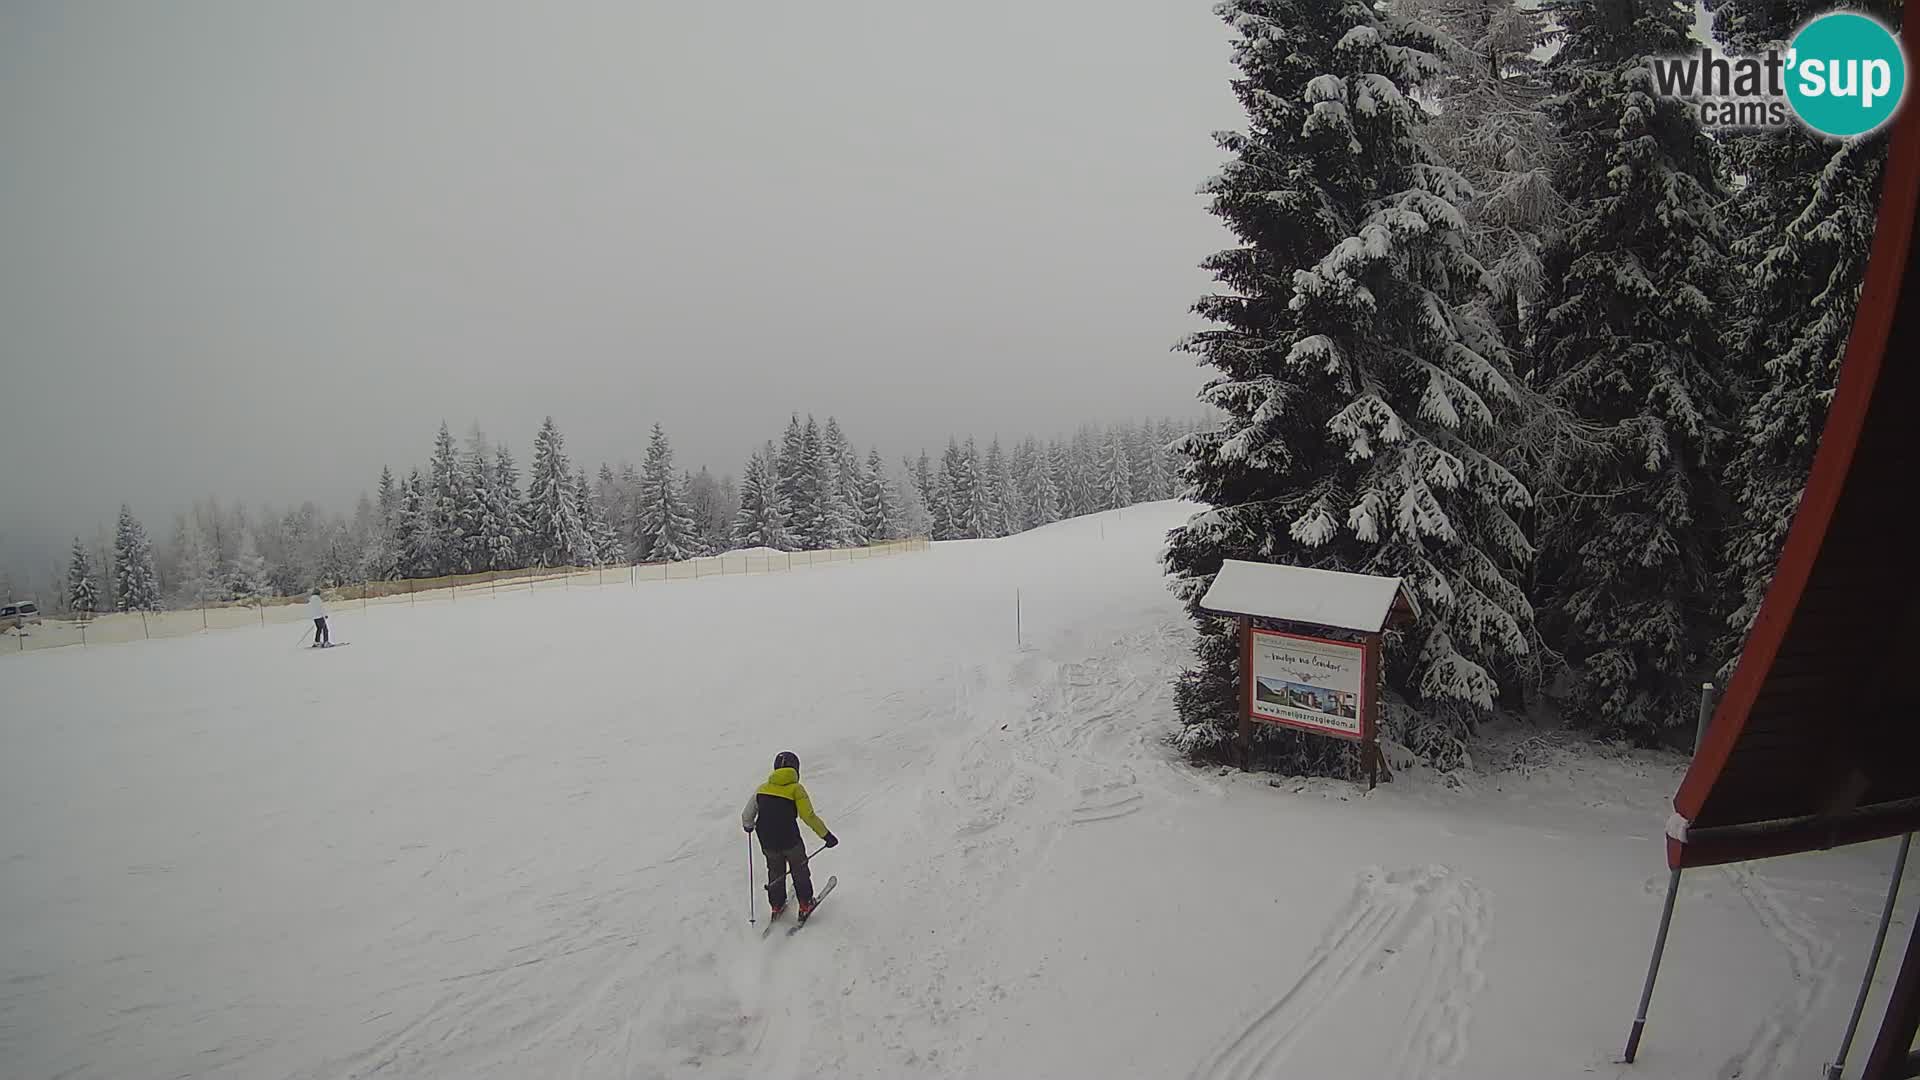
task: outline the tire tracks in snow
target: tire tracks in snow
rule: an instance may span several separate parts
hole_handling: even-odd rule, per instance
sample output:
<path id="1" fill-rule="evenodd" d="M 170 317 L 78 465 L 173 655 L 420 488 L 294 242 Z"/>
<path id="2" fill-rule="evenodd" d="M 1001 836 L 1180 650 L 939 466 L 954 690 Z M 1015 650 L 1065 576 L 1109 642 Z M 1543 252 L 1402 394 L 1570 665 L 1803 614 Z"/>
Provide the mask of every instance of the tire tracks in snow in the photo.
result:
<path id="1" fill-rule="evenodd" d="M 1487 895 L 1471 881 L 1440 865 L 1388 872 L 1375 867 L 1362 871 L 1351 896 L 1338 912 L 1296 980 L 1194 1070 L 1191 1080 L 1254 1080 L 1277 1073 L 1322 1015 L 1365 981 L 1392 968 L 1416 941 L 1425 945 L 1423 967 L 1388 1074 L 1410 1080 L 1445 1077 L 1460 1064 L 1467 1051 L 1472 999 L 1485 981 L 1478 965 L 1489 934 Z"/>

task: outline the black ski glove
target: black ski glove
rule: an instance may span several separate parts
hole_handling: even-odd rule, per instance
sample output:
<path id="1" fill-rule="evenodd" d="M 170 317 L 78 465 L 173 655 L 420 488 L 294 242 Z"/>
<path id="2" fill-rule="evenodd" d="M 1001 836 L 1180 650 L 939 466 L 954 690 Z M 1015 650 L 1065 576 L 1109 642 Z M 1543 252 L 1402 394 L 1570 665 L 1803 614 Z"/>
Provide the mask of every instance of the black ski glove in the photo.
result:
<path id="1" fill-rule="evenodd" d="M 837 846 L 839 842 L 835 835 L 830 832 L 824 838 L 825 847 L 832 848 Z"/>
<path id="2" fill-rule="evenodd" d="M 749 825 L 747 826 L 743 826 L 744 832 L 750 834 L 754 833 L 754 827 Z"/>

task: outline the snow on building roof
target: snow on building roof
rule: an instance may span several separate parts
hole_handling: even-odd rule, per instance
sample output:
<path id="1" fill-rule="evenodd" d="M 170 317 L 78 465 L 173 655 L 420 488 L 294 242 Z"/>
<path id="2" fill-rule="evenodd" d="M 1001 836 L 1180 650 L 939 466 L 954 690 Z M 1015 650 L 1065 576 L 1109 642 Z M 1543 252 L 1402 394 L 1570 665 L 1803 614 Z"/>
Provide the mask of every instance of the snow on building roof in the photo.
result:
<path id="1" fill-rule="evenodd" d="M 1378 632 L 1383 628 L 1403 587 L 1401 579 L 1282 565 L 1226 560 L 1199 605 L 1205 611 L 1307 623 L 1365 632 Z"/>

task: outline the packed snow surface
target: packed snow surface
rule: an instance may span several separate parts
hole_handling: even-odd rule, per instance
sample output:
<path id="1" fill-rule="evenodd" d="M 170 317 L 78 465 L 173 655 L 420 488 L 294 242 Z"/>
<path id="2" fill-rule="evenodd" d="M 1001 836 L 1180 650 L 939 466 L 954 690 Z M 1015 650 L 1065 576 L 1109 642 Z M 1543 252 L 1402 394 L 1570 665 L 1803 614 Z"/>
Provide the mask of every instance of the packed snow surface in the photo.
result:
<path id="1" fill-rule="evenodd" d="M 1190 657 L 1190 629 L 1155 564 L 1164 533 L 1192 508 L 1163 503 L 1063 523 L 1012 539 L 937 545 L 927 553 L 788 574 L 571 590 L 333 613 L 334 651 L 302 649 L 281 626 L 0 658 L 0 1074 L 10 1078 L 235 1077 L 1348 1077 L 1808 1077 L 1831 1057 L 1864 962 L 1892 854 L 1887 844 L 1688 874 L 1639 1064 L 1618 1066 L 1666 885 L 1662 835 L 1682 763 L 1669 755 L 1601 751 L 1525 728 L 1494 733 L 1474 768 L 1446 778 L 1405 766 L 1381 789 L 1190 768 L 1168 755 L 1172 677 Z M 780 749 L 795 750 L 819 811 L 844 842 L 815 863 L 840 886 L 803 934 L 760 938 L 739 809 Z M 1914 889 L 1902 904 L 1891 944 L 1905 942 Z"/>

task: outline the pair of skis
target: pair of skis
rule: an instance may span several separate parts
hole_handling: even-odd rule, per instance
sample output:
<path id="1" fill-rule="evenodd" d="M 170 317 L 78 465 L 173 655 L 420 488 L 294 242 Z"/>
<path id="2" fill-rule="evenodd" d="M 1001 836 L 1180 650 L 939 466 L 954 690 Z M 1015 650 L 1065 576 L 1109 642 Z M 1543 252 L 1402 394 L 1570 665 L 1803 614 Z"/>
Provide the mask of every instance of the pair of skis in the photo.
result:
<path id="1" fill-rule="evenodd" d="M 815 897 L 814 911 L 820 905 L 833 890 L 837 882 L 837 877 L 830 876 L 824 886 Z M 795 925 L 789 928 L 787 932 L 788 936 L 792 936 L 805 926 L 811 916 L 811 912 L 798 915 Z M 777 917 L 770 914 L 766 928 L 760 933 L 763 940 L 772 934 Z"/>

